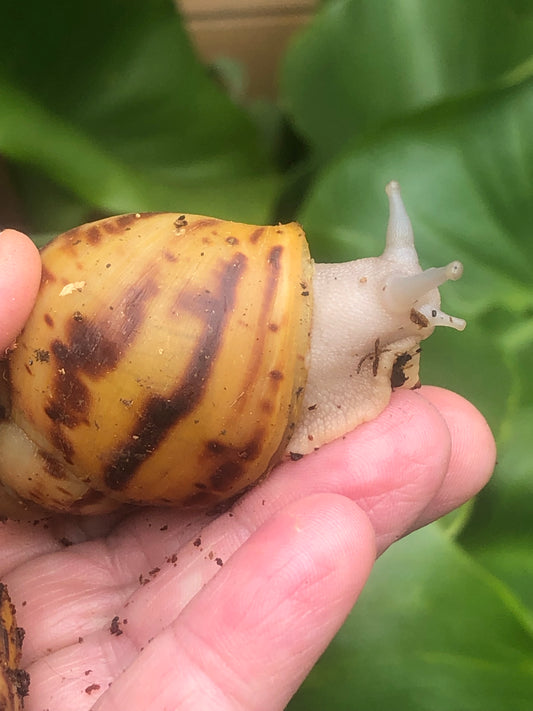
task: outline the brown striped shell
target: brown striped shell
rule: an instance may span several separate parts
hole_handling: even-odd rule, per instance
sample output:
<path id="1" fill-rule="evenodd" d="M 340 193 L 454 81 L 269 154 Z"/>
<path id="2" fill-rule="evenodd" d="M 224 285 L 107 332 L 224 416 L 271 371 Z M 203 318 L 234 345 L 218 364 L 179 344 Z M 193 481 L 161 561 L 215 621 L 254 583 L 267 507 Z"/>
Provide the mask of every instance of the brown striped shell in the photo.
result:
<path id="1" fill-rule="evenodd" d="M 10 401 L 0 425 L 0 477 L 7 492 L 51 510 L 90 513 L 110 510 L 123 503 L 197 505 L 210 506 L 249 487 L 277 462 L 290 439 L 305 381 L 311 313 L 311 261 L 303 231 L 297 223 L 270 227 L 249 226 L 200 216 L 167 214 L 126 214 L 79 227 L 58 237 L 42 251 L 43 279 L 37 303 L 9 361 Z"/>
<path id="2" fill-rule="evenodd" d="M 15 608 L 10 599 L 6 586 L 0 582 L 0 710 L 5 711 L 21 711 L 24 706 L 24 697 L 28 694 L 29 686 L 29 674 L 19 667 L 21 658 L 24 635 L 24 630 L 17 626 Z"/>

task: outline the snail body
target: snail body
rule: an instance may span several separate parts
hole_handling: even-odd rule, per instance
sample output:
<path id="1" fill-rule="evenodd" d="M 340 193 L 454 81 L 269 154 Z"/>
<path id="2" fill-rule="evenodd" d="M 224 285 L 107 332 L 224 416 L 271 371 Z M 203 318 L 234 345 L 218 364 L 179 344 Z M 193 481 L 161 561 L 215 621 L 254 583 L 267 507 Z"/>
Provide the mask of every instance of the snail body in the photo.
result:
<path id="1" fill-rule="evenodd" d="M 313 264 L 302 228 L 297 223 L 267 227 L 245 225 L 202 216 L 165 213 L 123 215 L 76 228 L 55 239 L 42 250 L 43 279 L 35 308 L 6 365 L 7 390 L 0 396 L 0 453 L 0 479 L 4 489 L 0 509 L 11 515 L 35 504 L 45 509 L 86 514 L 108 511 L 125 503 L 210 507 L 247 489 L 284 457 L 299 458 L 377 415 L 389 401 L 391 388 L 417 386 L 419 343 L 439 324 L 462 330 L 464 322 L 440 312 L 439 284 L 462 275 L 460 263 L 422 271 L 415 251 L 412 230 L 400 196 L 398 183 L 388 184 L 390 215 L 386 247 L 382 256 L 341 264 Z"/>

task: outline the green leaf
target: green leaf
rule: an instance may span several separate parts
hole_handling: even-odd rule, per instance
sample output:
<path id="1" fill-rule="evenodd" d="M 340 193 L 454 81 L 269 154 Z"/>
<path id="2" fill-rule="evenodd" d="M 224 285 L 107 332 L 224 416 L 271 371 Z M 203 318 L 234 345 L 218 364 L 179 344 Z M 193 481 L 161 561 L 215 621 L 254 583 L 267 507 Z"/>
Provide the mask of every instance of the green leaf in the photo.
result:
<path id="1" fill-rule="evenodd" d="M 293 708 L 377 709 L 386 708 L 432 711 L 530 709 L 532 688 L 531 621 L 533 606 L 533 545 L 531 439 L 533 428 L 533 283 L 533 244 L 530 233 L 533 222 L 533 80 L 514 82 L 507 79 L 505 88 L 478 89 L 475 96 L 451 98 L 351 139 L 318 176 L 299 215 L 312 243 L 313 255 L 329 260 L 379 254 L 383 248 L 388 209 L 382 187 L 392 178 L 398 178 L 413 225 L 422 266 L 435 266 L 459 257 L 466 267 L 462 281 L 441 287 L 444 309 L 468 320 L 466 332 L 457 334 L 439 330 L 423 345 L 422 380 L 448 386 L 471 399 L 488 418 L 499 439 L 499 463 L 493 481 L 460 518 L 449 521 L 449 533 L 457 538 L 452 557 L 439 546 L 430 554 L 420 550 L 421 533 L 401 544 L 402 554 L 393 549 L 383 560 L 355 612 L 295 700 Z"/>
<path id="2" fill-rule="evenodd" d="M 382 251 L 388 210 L 383 190 L 387 181 L 394 177 L 401 182 L 404 200 L 414 226 L 418 246 L 424 260 L 446 260 L 452 254 L 469 263 L 469 277 L 456 286 L 469 313 L 478 313 L 492 304 L 522 307 L 531 303 L 530 275 L 533 258 L 533 244 L 528 238 L 533 216 L 533 136 L 529 125 L 533 108 L 533 80 L 512 89 L 488 94 L 476 100 L 462 102 L 450 107 L 433 110 L 362 142 L 354 142 L 317 180 L 301 216 L 313 239 L 326 241 L 338 255 L 348 258 L 348 251 L 362 253 Z"/>
<path id="3" fill-rule="evenodd" d="M 490 332 L 479 325 L 473 317 L 463 333 L 453 333 L 446 329 L 437 329 L 428 340 L 422 343 L 422 354 L 420 366 L 420 378 L 423 383 L 445 387 L 466 397 L 482 412 L 494 432 L 499 432 L 508 413 L 510 394 L 513 384 L 513 374 L 501 349 L 490 337 Z M 449 289 L 453 289 L 455 284 L 444 291 L 444 302 L 446 306 Z"/>
<path id="4" fill-rule="evenodd" d="M 44 4 L 31 0 L 27 3 L 10 2 L 2 22 L 2 66 L 0 72 L 0 150 L 18 169 L 15 174 L 19 190 L 35 189 L 50 182 L 93 211 L 120 212 L 143 210 L 168 210 L 198 212 L 261 221 L 268 215 L 278 184 L 252 119 L 217 86 L 197 59 L 171 0 L 97 0 L 90 2 Z"/>
<path id="5" fill-rule="evenodd" d="M 293 44 L 286 61 L 282 78 L 284 100 L 297 126 L 324 160 L 339 150 L 355 135 L 442 102 L 469 94 L 497 82 L 514 82 L 531 73 L 530 63 L 533 10 L 531 3 L 492 0 L 354 0 L 334 0 L 325 5 L 307 31 Z"/>
<path id="6" fill-rule="evenodd" d="M 344 259 L 378 254 L 383 250 L 388 208 L 382 188 L 393 177 L 401 182 L 404 199 L 413 224 L 422 266 L 437 266 L 458 258 L 465 264 L 464 279 L 441 289 L 445 310 L 471 322 L 464 334 L 439 333 L 423 349 L 435 353 L 438 342 L 440 374 L 433 368 L 431 378 L 470 397 L 488 413 L 496 426 L 505 415 L 512 381 L 505 352 L 507 332 L 521 330 L 533 310 L 533 292 L 530 275 L 533 271 L 533 244 L 529 236 L 533 217 L 533 136 L 530 126 L 533 109 L 533 80 L 511 89 L 498 91 L 442 109 L 436 108 L 365 140 L 356 142 L 325 170 L 316 182 L 299 219 L 306 228 L 315 258 Z"/>
<path id="7" fill-rule="evenodd" d="M 413 223 L 423 266 L 440 265 L 459 257 L 466 266 L 462 281 L 442 287 L 444 309 L 469 320 L 462 335 L 440 328 L 424 345 L 422 380 L 448 386 L 469 397 L 486 414 L 499 439 L 499 465 L 494 479 L 479 498 L 440 528 L 433 527 L 396 545 L 380 560 L 360 603 L 291 706 L 295 709 L 405 709 L 409 711 L 531 711 L 532 675 L 533 545 L 531 439 L 533 428 L 533 242 L 530 235 L 533 222 L 533 5 L 530 0 L 329 0 L 290 50 L 283 72 L 283 108 L 288 108 L 294 125 L 287 125 L 278 107 L 256 105 L 252 111 L 236 104 L 197 59 L 171 0 L 100 0 L 59 3 L 5 1 L 2 16 L 2 62 L 0 68 L 0 152 L 8 158 L 11 176 L 38 231 L 56 232 L 105 213 L 144 210 L 194 211 L 253 222 L 267 221 L 274 201 L 287 220 L 295 216 L 294 204 L 305 200 L 300 216 L 318 259 L 350 259 L 382 252 L 388 210 L 383 188 L 390 178 L 398 178 Z M 302 163 L 302 145 L 279 140 L 285 130 L 292 139 L 296 128 L 308 141 L 312 151 Z M 281 179 L 272 166 L 273 147 L 282 154 L 286 192 L 279 194 Z M 226 65 L 222 75 L 239 96 L 238 68 Z"/>
<path id="8" fill-rule="evenodd" d="M 530 711 L 533 682 L 533 620 L 530 614 L 507 588 L 465 553 L 435 525 L 395 545 L 376 565 L 369 582 L 350 617 L 289 706 L 290 711 L 333 708 L 337 711 L 360 709 L 367 711 L 389 708 L 413 711 L 500 711 L 511 708 L 515 711 Z"/>
<path id="9" fill-rule="evenodd" d="M 531 438 L 533 431 L 533 403 L 529 407 L 520 408 L 507 423 L 499 450 L 499 461 L 496 473 L 489 485 L 478 499 L 473 516 L 461 537 L 463 544 L 495 575 L 504 580 L 520 599 L 533 611 L 533 527 L 531 509 L 533 498 L 533 462 L 531 458 Z"/>

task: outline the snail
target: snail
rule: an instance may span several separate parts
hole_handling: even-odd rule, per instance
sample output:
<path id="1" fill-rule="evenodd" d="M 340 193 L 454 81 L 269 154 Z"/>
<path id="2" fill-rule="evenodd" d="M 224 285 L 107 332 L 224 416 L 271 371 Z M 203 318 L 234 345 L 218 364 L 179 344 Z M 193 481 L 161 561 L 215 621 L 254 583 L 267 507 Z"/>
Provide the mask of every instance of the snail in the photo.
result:
<path id="1" fill-rule="evenodd" d="M 383 255 L 339 264 L 313 264 L 303 230 L 298 223 L 265 227 L 246 225 L 198 215 L 162 213 L 128 214 L 101 220 L 74 229 L 56 238 L 42 250 L 43 278 L 36 305 L 3 370 L 4 391 L 0 396 L 0 479 L 2 488 L 0 514 L 14 515 L 37 506 L 47 510 L 83 514 L 107 512 L 125 504 L 212 507 L 245 491 L 285 458 L 298 459 L 379 414 L 388 403 L 392 389 L 418 386 L 419 345 L 439 324 L 462 330 L 466 322 L 441 312 L 438 285 L 462 276 L 461 262 L 422 271 L 414 245 L 413 231 L 396 182 L 387 184 L 390 216 Z"/>

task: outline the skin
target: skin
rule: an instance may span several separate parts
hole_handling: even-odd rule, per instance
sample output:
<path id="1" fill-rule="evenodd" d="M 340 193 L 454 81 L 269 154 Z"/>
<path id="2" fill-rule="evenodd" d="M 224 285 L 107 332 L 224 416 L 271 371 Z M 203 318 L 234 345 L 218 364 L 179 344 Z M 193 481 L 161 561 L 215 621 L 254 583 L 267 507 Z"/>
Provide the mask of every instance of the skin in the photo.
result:
<path id="1" fill-rule="evenodd" d="M 225 711 L 255 711 L 283 709 L 345 619 L 366 582 L 376 557 L 396 540 L 461 505 L 487 482 L 495 463 L 495 444 L 485 420 L 471 404 L 452 392 L 426 386 L 420 390 L 394 393 L 390 405 L 378 418 L 299 461 L 280 465 L 271 476 L 239 501 L 233 510 L 216 518 L 167 510 L 144 510 L 123 518 L 77 519 L 65 516 L 39 525 L 9 522 L 0 525 L 0 574 L 18 608 L 18 621 L 26 630 L 23 663 L 33 679 L 25 711 L 143 710 L 198 709 Z M 5 349 L 22 326 L 33 301 L 40 273 L 25 236 L 8 230 L 0 234 L 0 293 L 3 305 L 11 293 L 18 307 L 0 311 L 0 348 Z M 110 622 L 118 615 L 120 635 L 110 633 Z"/>
<path id="2" fill-rule="evenodd" d="M 15 230 L 9 229 L 0 232 L 0 267 L 1 271 L 0 292 L 0 302 L 2 309 L 0 324 L 0 353 L 4 352 L 5 348 L 11 344 L 20 328 L 29 315 L 38 290 L 41 272 L 41 265 L 38 251 L 34 244 L 23 234 Z"/>

